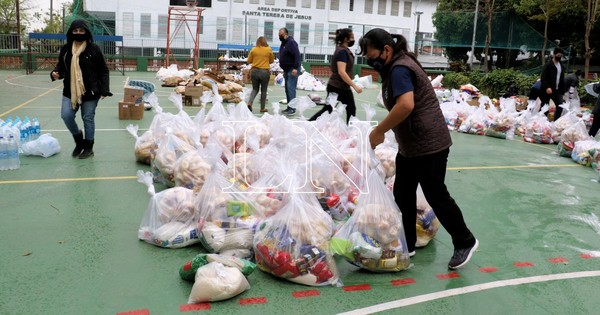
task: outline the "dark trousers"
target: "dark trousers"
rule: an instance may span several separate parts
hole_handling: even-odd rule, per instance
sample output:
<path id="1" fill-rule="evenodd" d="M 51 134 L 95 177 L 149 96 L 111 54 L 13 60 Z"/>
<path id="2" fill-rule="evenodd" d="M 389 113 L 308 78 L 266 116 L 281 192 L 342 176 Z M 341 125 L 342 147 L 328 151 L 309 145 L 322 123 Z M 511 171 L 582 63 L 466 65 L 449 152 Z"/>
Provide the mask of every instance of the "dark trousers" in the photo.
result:
<path id="1" fill-rule="evenodd" d="M 402 218 L 409 252 L 414 250 L 417 238 L 416 233 L 417 200 L 416 195 L 417 186 L 420 182 L 425 197 L 442 225 L 450 235 L 455 249 L 467 248 L 473 245 L 475 241 L 474 237 L 467 227 L 460 209 L 454 200 L 450 195 L 444 182 L 445 178 L 449 148 L 437 153 L 416 157 L 405 157 L 398 153 L 396 159 L 396 174 L 393 194 L 402 214 Z"/>
<path id="2" fill-rule="evenodd" d="M 541 91 L 539 96 L 542 103 L 543 104 L 549 104 L 551 98 L 556 106 L 554 114 L 554 121 L 556 121 L 561 116 L 563 108 L 558 105 L 560 105 L 564 102 L 563 98 L 563 94 L 559 94 L 555 89 L 552 94 L 547 94 L 546 91 Z"/>
<path id="3" fill-rule="evenodd" d="M 258 93 L 260 87 L 260 103 L 261 109 L 264 109 L 266 104 L 267 91 L 270 79 L 270 71 L 266 69 L 254 68 L 251 73 L 252 91 L 249 100 L 249 105 L 251 105 Z"/>
<path id="4" fill-rule="evenodd" d="M 593 117 L 593 121 L 589 131 L 589 135 L 593 137 L 595 137 L 600 128 L 600 97 L 596 100 L 595 106 L 592 111 Z"/>
<path id="5" fill-rule="evenodd" d="M 351 89 L 347 90 L 335 87 L 328 84 L 327 87 L 327 97 L 331 92 L 338 93 L 338 101 L 346 105 L 347 123 L 348 123 L 351 116 L 356 116 L 356 105 L 355 105 L 353 93 Z M 319 117 L 326 111 L 331 113 L 333 109 L 329 104 L 325 104 L 324 107 L 310 118 L 309 121 L 314 121 Z"/>

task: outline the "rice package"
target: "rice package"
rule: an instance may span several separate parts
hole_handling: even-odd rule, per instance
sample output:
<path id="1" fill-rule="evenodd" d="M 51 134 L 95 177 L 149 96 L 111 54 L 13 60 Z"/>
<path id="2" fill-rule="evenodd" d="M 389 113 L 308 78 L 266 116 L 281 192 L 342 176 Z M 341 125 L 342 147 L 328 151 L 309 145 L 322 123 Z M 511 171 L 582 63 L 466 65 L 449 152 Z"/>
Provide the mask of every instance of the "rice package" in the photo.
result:
<path id="1" fill-rule="evenodd" d="M 194 195 L 192 190 L 181 187 L 169 188 L 156 194 L 152 182 L 152 174 L 149 172 L 138 171 L 138 181 L 147 185 L 151 198 L 143 217 L 138 232 L 138 238 L 149 243 L 160 247 L 173 248 L 178 248 L 188 246 L 199 242 L 197 226 L 194 219 Z"/>
<path id="2" fill-rule="evenodd" d="M 245 277 L 239 269 L 232 267 L 228 267 L 218 262 L 212 262 L 199 268 L 196 273 L 195 281 L 188 299 L 188 304 L 194 304 L 198 303 L 219 301 L 229 299 L 236 296 L 249 289 L 250 285 Z"/>
<path id="3" fill-rule="evenodd" d="M 185 263 L 179 270 L 179 275 L 183 280 L 194 281 L 195 279 L 196 273 L 199 268 L 213 262 L 217 262 L 223 264 L 224 266 L 236 268 L 241 271 L 244 276 L 249 276 L 256 268 L 256 264 L 247 260 L 235 257 L 216 254 L 201 253 L 199 254 L 191 260 Z"/>
<path id="4" fill-rule="evenodd" d="M 313 194 L 307 193 L 291 193 L 289 203 L 274 215 L 261 223 L 256 232 L 254 239 L 254 248 L 256 261 L 259 269 L 265 272 L 292 282 L 311 286 L 340 285 L 339 275 L 334 261 L 329 249 L 329 241 L 332 235 L 333 223 L 331 217 L 324 212 Z"/>
<path id="5" fill-rule="evenodd" d="M 331 239 L 332 252 L 345 258 L 348 262 L 365 269 L 377 272 L 392 272 L 399 271 L 409 268 L 410 262 L 402 220 L 402 215 L 395 202 L 393 195 L 386 187 L 383 180 L 375 170 L 371 170 L 367 179 L 369 193 L 361 195 L 355 211 L 351 217 Z"/>

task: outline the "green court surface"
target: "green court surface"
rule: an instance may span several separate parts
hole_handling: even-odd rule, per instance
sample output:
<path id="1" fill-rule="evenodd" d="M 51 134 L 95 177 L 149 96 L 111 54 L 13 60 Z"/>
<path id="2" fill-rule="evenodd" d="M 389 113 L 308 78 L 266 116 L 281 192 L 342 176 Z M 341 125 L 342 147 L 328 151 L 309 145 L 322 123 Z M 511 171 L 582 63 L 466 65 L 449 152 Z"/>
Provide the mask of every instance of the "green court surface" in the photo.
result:
<path id="1" fill-rule="evenodd" d="M 596 314 L 599 306 L 600 280 L 600 222 L 596 216 L 600 210 L 598 174 L 555 153 L 555 145 L 542 145 L 454 133 L 447 176 L 449 190 L 462 209 L 468 225 L 481 243 L 469 265 L 452 273 L 446 268 L 453 249 L 448 235 L 442 228 L 433 242 L 416 252 L 411 269 L 395 273 L 347 272 L 342 277 L 344 287 L 308 287 L 281 280 L 257 270 L 248 277 L 251 289 L 230 300 L 201 305 L 185 305 L 193 283 L 179 279 L 178 268 L 204 249 L 199 245 L 182 249 L 163 249 L 138 240 L 137 231 L 149 200 L 145 186 L 136 181 L 136 170 L 149 170 L 149 166 L 136 164 L 133 152 L 134 138 L 124 129 L 129 123 L 139 124 L 141 130 L 147 129 L 154 115 L 147 111 L 142 121 L 118 121 L 117 102 L 121 99 L 125 77 L 158 83 L 152 73 L 131 72 L 122 77 L 117 71 L 111 74 L 111 89 L 116 96 L 100 102 L 97 112 L 95 156 L 87 161 L 70 158 L 73 142 L 60 117 L 61 82 L 51 82 L 47 72 L 28 75 L 15 71 L 0 71 L 0 118 L 19 116 L 39 117 L 43 133 L 50 133 L 60 141 L 63 151 L 49 158 L 21 156 L 21 169 L 0 172 L 0 314 L 330 314 L 341 313 L 364 314 L 375 312 L 400 314 Z M 167 100 L 171 88 L 157 87 L 160 104 L 166 111 L 175 112 L 175 107 Z M 375 104 L 377 90 L 365 90 L 364 94 L 356 95 L 357 103 Z M 283 87 L 272 86 L 269 92 L 269 101 L 284 99 Z M 378 106 L 376 119 L 382 119 L 386 111 Z M 186 111 L 194 116 L 199 109 L 187 107 Z M 359 106 L 358 117 L 364 120 L 364 111 Z M 313 92 L 298 91 L 299 97 Z"/>

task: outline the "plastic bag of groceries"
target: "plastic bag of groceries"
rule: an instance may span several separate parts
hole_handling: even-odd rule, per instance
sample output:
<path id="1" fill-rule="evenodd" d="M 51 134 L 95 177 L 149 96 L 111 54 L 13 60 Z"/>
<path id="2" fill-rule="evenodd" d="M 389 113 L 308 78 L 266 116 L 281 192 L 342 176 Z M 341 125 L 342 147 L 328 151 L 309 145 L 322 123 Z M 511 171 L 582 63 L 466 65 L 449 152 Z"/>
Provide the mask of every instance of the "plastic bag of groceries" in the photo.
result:
<path id="1" fill-rule="evenodd" d="M 136 139 L 134 147 L 134 153 L 137 162 L 144 164 L 151 165 L 152 147 L 154 144 L 154 139 L 150 130 L 146 131 L 140 136 L 136 135 L 138 134 L 139 126 L 131 124 L 126 127 L 126 128 L 129 133 Z"/>
<path id="2" fill-rule="evenodd" d="M 572 160 L 573 160 L 579 164 L 587 166 L 591 166 L 595 163 L 597 163 L 600 156 L 600 142 L 592 139 L 591 140 L 587 140 L 575 142 L 575 144 L 571 156 Z"/>
<path id="3" fill-rule="evenodd" d="M 345 258 L 348 262 L 368 270 L 378 272 L 393 272 L 407 269 L 410 264 L 402 220 L 402 215 L 395 202 L 393 195 L 385 186 L 383 180 L 376 170 L 370 170 L 367 178 L 369 193 L 361 195 L 356 208 L 352 216 L 331 239 L 332 252 Z"/>
<path id="4" fill-rule="evenodd" d="M 175 169 L 176 161 L 185 153 L 195 150 L 195 147 L 184 141 L 173 133 L 169 128 L 164 136 L 160 141 L 159 145 L 151 162 L 152 170 L 155 177 L 155 181 L 160 182 L 169 187 L 175 187 Z"/>
<path id="5" fill-rule="evenodd" d="M 570 157 L 576 142 L 586 140 L 591 140 L 585 125 L 582 120 L 578 120 L 577 122 L 563 130 L 560 137 L 560 141 L 557 147 L 560 156 Z"/>
<path id="6" fill-rule="evenodd" d="M 199 268 L 196 273 L 195 278 L 195 282 L 190 293 L 188 300 L 188 304 L 194 304 L 199 303 L 220 301 L 232 298 L 242 293 L 250 288 L 250 284 L 241 271 L 234 267 L 229 267 L 217 262 L 212 262 Z"/>
<path id="7" fill-rule="evenodd" d="M 49 157 L 60 152 L 61 148 L 59 143 L 57 139 L 53 137 L 48 133 L 42 135 L 37 139 L 24 143 L 21 147 L 23 154 L 28 155 L 34 155 L 41 156 L 45 158 Z"/>
<path id="8" fill-rule="evenodd" d="M 138 230 L 138 238 L 149 243 L 160 247 L 173 248 L 178 248 L 188 246 L 199 242 L 197 225 L 194 220 L 194 195 L 192 190 L 181 187 L 170 188 L 157 193 L 155 191 L 152 182 L 152 174 L 149 172 L 144 173 L 141 169 L 138 173 L 138 182 L 145 184 L 151 197 Z"/>
<path id="9" fill-rule="evenodd" d="M 417 238 L 415 247 L 425 247 L 436 235 L 440 225 L 439 221 L 432 208 L 428 203 L 423 193 L 422 189 L 420 185 L 418 185 L 417 192 L 417 217 L 416 226 Z"/>
<path id="10" fill-rule="evenodd" d="M 554 123 L 554 127 L 555 129 L 553 135 L 553 141 L 557 143 L 561 141 L 562 132 L 578 122 L 580 119 L 577 114 L 579 113 L 574 111 L 570 111 L 563 105 L 563 113 Z"/>
<path id="11" fill-rule="evenodd" d="M 208 252 L 244 258 L 252 257 L 252 243 L 255 229 L 260 220 L 265 217 L 261 206 L 251 199 L 251 195 L 241 190 L 238 186 L 234 185 L 219 172 L 221 160 L 213 161 L 212 170 L 197 197 L 196 202 L 197 213 L 195 221 L 198 225 L 199 237 L 202 244 Z"/>
<path id="12" fill-rule="evenodd" d="M 545 144 L 553 144 L 553 137 L 554 127 L 552 123 L 548 121 L 547 117 L 545 115 L 549 107 L 548 105 L 544 105 L 538 113 L 533 115 L 528 123 L 525 128 L 525 134 L 523 138 L 524 141 L 527 142 Z"/>
<path id="13" fill-rule="evenodd" d="M 187 262 L 182 266 L 180 267 L 179 272 L 181 279 L 194 282 L 196 273 L 198 269 L 213 262 L 217 262 L 223 264 L 224 266 L 237 268 L 245 276 L 249 276 L 256 268 L 256 264 L 250 261 L 236 257 L 215 254 L 202 253 L 197 255 L 191 260 Z"/>
<path id="14" fill-rule="evenodd" d="M 254 248 L 256 261 L 259 269 L 265 272 L 292 282 L 311 286 L 334 285 L 339 286 L 341 283 L 335 262 L 330 252 L 329 243 L 332 233 L 333 223 L 331 218 L 321 208 L 315 196 L 310 193 L 299 193 L 291 192 L 289 203 L 274 215 L 262 222 L 258 228 L 254 238 Z"/>
<path id="15" fill-rule="evenodd" d="M 501 98 L 501 109 L 499 112 L 494 105 L 490 106 L 490 112 L 493 112 L 492 118 L 488 127 L 486 131 L 486 136 L 494 137 L 504 139 L 513 139 L 514 137 L 515 118 L 517 117 L 516 104 L 516 100 L 512 98 Z"/>

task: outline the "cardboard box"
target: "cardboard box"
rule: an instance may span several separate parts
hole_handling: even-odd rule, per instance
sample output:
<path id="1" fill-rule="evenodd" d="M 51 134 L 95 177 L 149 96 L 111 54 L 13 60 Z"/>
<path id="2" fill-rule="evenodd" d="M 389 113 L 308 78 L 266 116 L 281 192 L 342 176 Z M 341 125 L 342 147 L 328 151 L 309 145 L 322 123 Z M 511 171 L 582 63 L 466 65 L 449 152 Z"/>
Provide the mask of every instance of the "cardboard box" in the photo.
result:
<path id="1" fill-rule="evenodd" d="M 200 97 L 192 96 L 184 96 L 183 101 L 183 105 L 186 106 L 202 106 L 202 104 L 200 100 Z"/>
<path id="2" fill-rule="evenodd" d="M 200 97 L 203 95 L 204 87 L 202 86 L 186 86 L 184 94 L 186 96 L 191 96 Z"/>
<path id="3" fill-rule="evenodd" d="M 124 91 L 124 96 L 123 100 L 124 102 L 135 103 L 143 103 L 143 101 L 142 97 L 144 93 L 144 89 L 134 88 L 125 86 Z"/>
<path id="4" fill-rule="evenodd" d="M 129 107 L 135 104 L 131 103 L 125 102 L 119 102 L 118 105 L 119 116 L 119 120 L 129 120 L 130 118 L 130 111 Z"/>
<path id="5" fill-rule="evenodd" d="M 121 101 L 118 105 L 119 111 L 119 120 L 139 120 L 143 119 L 144 107 L 144 103 L 137 103 L 125 102 Z"/>

